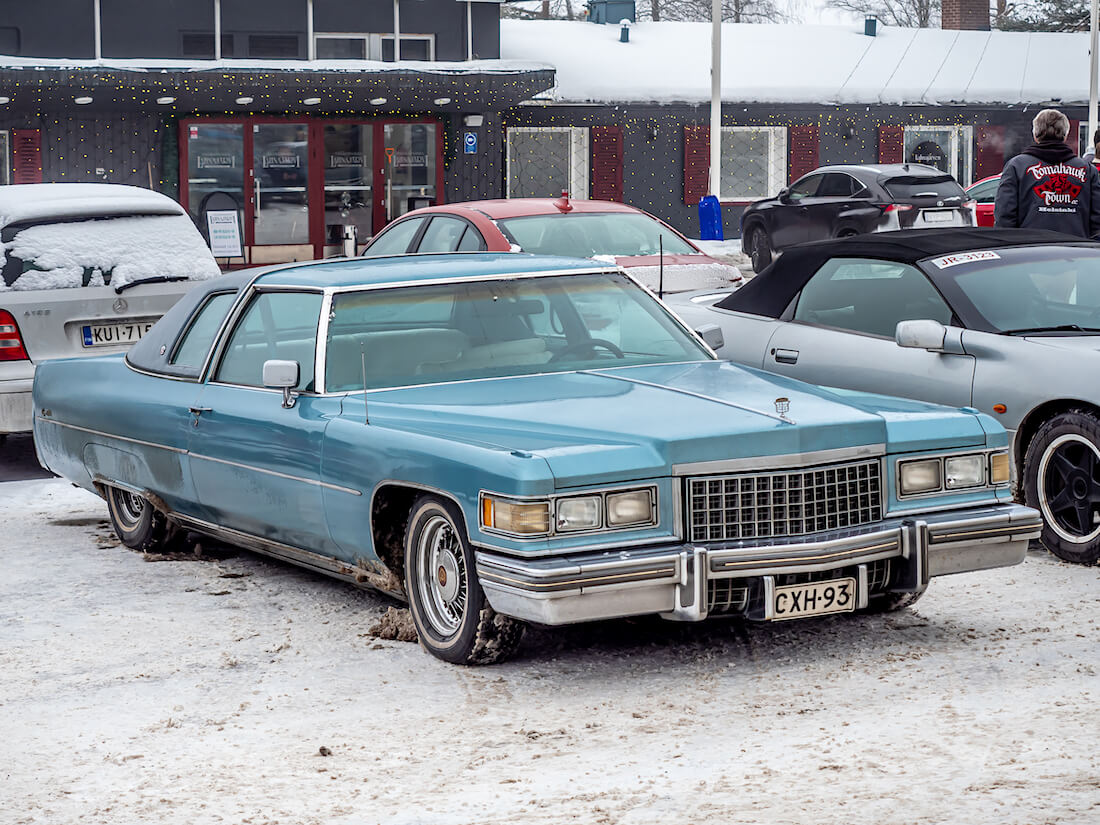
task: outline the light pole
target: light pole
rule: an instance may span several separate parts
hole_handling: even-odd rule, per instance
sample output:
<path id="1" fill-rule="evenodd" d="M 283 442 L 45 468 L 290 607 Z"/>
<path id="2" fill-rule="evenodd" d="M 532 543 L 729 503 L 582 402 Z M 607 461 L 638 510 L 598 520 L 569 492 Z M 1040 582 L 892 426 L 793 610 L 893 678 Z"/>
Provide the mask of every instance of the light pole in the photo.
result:
<path id="1" fill-rule="evenodd" d="M 711 87 L 710 138 L 710 160 L 709 193 L 720 201 L 720 170 L 721 112 L 721 0 L 712 0 L 712 46 Z M 1098 0 L 1093 0 L 1094 8 Z"/>
<path id="2" fill-rule="evenodd" d="M 1090 95 L 1088 129 L 1087 140 L 1091 143 L 1098 127 L 1098 80 L 1097 76 L 1098 66 L 1098 0 L 1091 0 L 1090 31 Z"/>

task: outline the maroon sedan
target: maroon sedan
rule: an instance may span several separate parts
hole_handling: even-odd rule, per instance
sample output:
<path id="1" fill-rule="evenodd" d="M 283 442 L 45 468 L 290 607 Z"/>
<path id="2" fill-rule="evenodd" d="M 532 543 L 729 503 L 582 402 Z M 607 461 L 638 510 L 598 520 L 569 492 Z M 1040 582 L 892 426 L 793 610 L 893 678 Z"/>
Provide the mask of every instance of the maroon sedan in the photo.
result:
<path id="1" fill-rule="evenodd" d="M 595 258 L 622 266 L 647 287 L 671 292 L 729 286 L 743 281 L 739 269 L 709 256 L 671 227 L 644 211 L 616 202 L 570 199 L 564 195 L 558 199 L 506 199 L 463 202 L 434 206 L 412 211 L 389 224 L 365 247 L 364 256 L 450 252 L 509 251 L 583 258 Z"/>

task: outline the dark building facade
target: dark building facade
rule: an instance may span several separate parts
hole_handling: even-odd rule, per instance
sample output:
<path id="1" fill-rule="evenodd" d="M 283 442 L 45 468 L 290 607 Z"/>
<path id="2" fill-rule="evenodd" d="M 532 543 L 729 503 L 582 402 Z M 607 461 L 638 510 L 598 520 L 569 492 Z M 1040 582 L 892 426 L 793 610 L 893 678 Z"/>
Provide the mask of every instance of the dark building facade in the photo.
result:
<path id="1" fill-rule="evenodd" d="M 499 60 L 499 3 L 485 0 L 379 0 L 362 3 L 315 0 L 59 0 L 47 9 L 26 4 L 5 14 L 0 31 L 0 141 L 6 144 L 0 182 L 115 182 L 154 188 L 179 198 L 203 230 L 208 211 L 237 211 L 244 248 L 236 264 L 308 259 L 338 252 L 350 228 L 363 241 L 392 219 L 417 206 L 484 195 L 481 181 L 500 177 L 501 113 L 552 85 L 553 71 L 547 67 L 508 65 Z"/>

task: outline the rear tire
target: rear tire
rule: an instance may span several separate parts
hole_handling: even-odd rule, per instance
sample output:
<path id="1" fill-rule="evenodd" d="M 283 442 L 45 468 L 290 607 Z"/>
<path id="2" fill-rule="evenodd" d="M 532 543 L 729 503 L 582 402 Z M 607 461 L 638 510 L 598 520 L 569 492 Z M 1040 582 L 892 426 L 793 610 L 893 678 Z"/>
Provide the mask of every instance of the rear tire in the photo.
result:
<path id="1" fill-rule="evenodd" d="M 751 259 L 754 272 L 759 273 L 773 261 L 773 254 L 768 233 L 763 228 L 758 226 L 753 229 L 750 236 Z"/>
<path id="2" fill-rule="evenodd" d="M 1039 427 L 1027 448 L 1022 476 L 1026 504 L 1041 511 L 1044 523 L 1040 540 L 1047 549 L 1065 561 L 1088 565 L 1096 564 L 1100 556 L 1100 419 L 1091 411 L 1076 408 L 1054 416 Z"/>
<path id="3" fill-rule="evenodd" d="M 119 539 L 125 546 L 144 552 L 162 550 L 170 536 L 169 524 L 164 514 L 157 511 L 147 499 L 140 495 L 113 486 L 105 488 L 106 497 L 111 524 Z"/>
<path id="4" fill-rule="evenodd" d="M 461 513 L 453 503 L 435 496 L 425 495 L 416 500 L 409 515 L 405 538 L 405 584 L 411 613 L 421 645 L 436 658 L 456 664 L 479 665 L 498 663 L 511 656 L 518 647 L 525 629 L 523 622 L 496 613 L 488 603 L 476 574 L 475 557 L 465 535 Z"/>

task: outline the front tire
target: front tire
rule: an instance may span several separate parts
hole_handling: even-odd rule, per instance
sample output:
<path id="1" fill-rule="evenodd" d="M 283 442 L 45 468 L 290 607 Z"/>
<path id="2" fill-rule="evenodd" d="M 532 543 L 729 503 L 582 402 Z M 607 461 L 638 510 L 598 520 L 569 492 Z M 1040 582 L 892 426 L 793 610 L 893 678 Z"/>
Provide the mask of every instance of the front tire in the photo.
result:
<path id="1" fill-rule="evenodd" d="M 926 592 L 926 588 L 919 591 L 909 592 L 886 593 L 872 596 L 868 599 L 868 605 L 863 612 L 870 614 L 877 614 L 897 612 L 916 603 Z"/>
<path id="2" fill-rule="evenodd" d="M 149 501 L 141 495 L 111 486 L 105 490 L 110 520 L 113 528 L 120 541 L 126 546 L 143 552 L 158 551 L 164 547 L 170 536 L 169 524 L 163 513 L 158 512 Z"/>
<path id="3" fill-rule="evenodd" d="M 1026 503 L 1040 510 L 1044 521 L 1041 541 L 1053 554 L 1066 561 L 1090 565 L 1100 560 L 1100 419 L 1091 411 L 1076 409 L 1056 415 L 1041 425 L 1028 445 L 1024 461 L 1023 483 Z"/>
<path id="4" fill-rule="evenodd" d="M 405 538 L 405 584 L 413 620 L 421 645 L 438 658 L 452 663 L 471 665 L 493 664 L 512 656 L 521 641 L 525 626 L 522 622 L 496 613 L 488 603 L 476 574 L 474 555 L 465 535 L 461 515 L 454 503 L 426 494 L 414 503 L 408 519 Z"/>
<path id="5" fill-rule="evenodd" d="M 751 259 L 754 272 L 759 273 L 773 261 L 773 254 L 768 233 L 763 228 L 758 226 L 752 230 L 751 239 Z"/>

